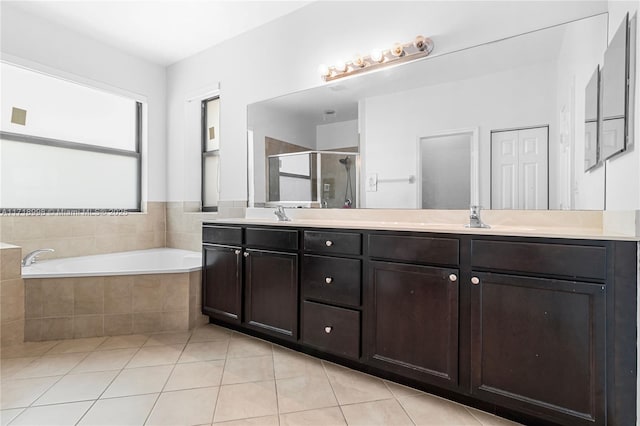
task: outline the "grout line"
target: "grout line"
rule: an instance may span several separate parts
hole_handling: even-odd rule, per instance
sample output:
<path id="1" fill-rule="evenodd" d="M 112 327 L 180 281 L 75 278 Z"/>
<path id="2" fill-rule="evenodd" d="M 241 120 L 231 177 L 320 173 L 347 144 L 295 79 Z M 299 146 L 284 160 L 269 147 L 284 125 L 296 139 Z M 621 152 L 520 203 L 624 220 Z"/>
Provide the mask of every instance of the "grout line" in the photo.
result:
<path id="1" fill-rule="evenodd" d="M 392 394 L 394 399 L 398 404 L 409 419 L 412 423 L 412 424 L 416 425 L 415 421 L 413 419 L 409 413 L 405 408 L 400 399 L 394 394 L 389 385 L 390 381 L 384 380 L 382 380 L 385 385 L 390 393 Z"/>
<path id="2" fill-rule="evenodd" d="M 222 368 L 222 373 L 220 377 L 220 380 L 218 388 L 218 392 L 216 396 L 216 400 L 214 404 L 214 409 L 211 418 L 210 424 L 213 425 L 217 408 L 218 403 L 222 389 L 223 385 L 222 384 L 224 376 L 226 369 L 226 365 L 228 358 L 228 353 L 231 340 L 231 334 L 229 334 L 227 341 L 227 349 L 224 360 Z"/>
<path id="3" fill-rule="evenodd" d="M 275 393 L 276 401 L 276 416 L 277 414 L 278 425 L 280 425 L 280 411 L 279 404 L 277 379 L 276 378 L 275 356 L 274 350 L 274 346 L 275 345 L 271 344 L 271 355 L 272 359 L 273 377 Z"/>
<path id="4" fill-rule="evenodd" d="M 159 393 L 151 409 L 147 415 L 143 424 L 147 424 L 153 412 L 157 405 L 159 400 L 163 393 L 167 385 L 173 374 L 173 373 L 189 342 L 194 331 L 190 331 L 189 336 L 187 340 L 184 344 L 176 360 L 173 364 L 173 366 L 169 374 L 166 379 L 164 384 Z"/>
<path id="5" fill-rule="evenodd" d="M 342 409 L 342 407 L 336 393 L 328 373 L 327 372 L 325 362 L 324 360 L 320 360 L 323 370 L 332 390 L 335 399 L 342 416 L 346 426 L 348 423 L 345 415 Z"/>

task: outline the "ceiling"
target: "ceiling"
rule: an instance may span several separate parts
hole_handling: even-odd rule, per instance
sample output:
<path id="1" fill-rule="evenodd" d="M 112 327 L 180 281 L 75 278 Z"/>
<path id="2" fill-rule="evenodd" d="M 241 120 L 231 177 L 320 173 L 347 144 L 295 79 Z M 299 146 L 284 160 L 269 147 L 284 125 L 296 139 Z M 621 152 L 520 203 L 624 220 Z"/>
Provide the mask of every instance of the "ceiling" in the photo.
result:
<path id="1" fill-rule="evenodd" d="M 24 0 L 20 1 L 2 1 L 2 7 L 14 7 L 91 37 L 118 49 L 160 65 L 169 65 L 292 12 L 310 3 L 310 1 L 266 1 L 168 0 L 125 1 L 117 0 L 35 1 Z"/>

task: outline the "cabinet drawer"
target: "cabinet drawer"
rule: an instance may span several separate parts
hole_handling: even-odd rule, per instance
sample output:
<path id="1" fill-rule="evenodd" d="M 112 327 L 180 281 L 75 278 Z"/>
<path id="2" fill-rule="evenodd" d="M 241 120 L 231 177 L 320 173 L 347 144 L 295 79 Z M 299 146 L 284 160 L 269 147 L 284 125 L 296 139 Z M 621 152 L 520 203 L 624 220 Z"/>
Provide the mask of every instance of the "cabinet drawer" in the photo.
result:
<path id="1" fill-rule="evenodd" d="M 327 253 L 353 255 L 360 255 L 362 251 L 362 237 L 360 233 L 330 232 L 304 231 L 304 249 L 308 251 Z"/>
<path id="2" fill-rule="evenodd" d="M 360 312 L 353 310 L 324 305 L 305 301 L 303 305 L 304 312 L 303 317 L 303 343 L 327 352 L 353 359 L 358 359 L 360 351 Z"/>
<path id="3" fill-rule="evenodd" d="M 281 250 L 297 250 L 298 246 L 298 232 L 294 230 L 274 229 L 256 228 L 247 228 L 245 232 L 245 241 L 247 246 L 254 247 L 267 248 Z"/>
<path id="4" fill-rule="evenodd" d="M 534 273 L 564 276 L 575 278 L 587 278 L 603 280 L 606 278 L 606 251 L 605 247 L 536 243 L 521 243 L 502 241 L 472 240 L 472 267 L 486 268 L 495 270 Z"/>
<path id="5" fill-rule="evenodd" d="M 421 263 L 451 265 L 458 265 L 459 261 L 459 242 L 457 239 L 390 235 L 374 235 L 369 236 L 369 256 L 375 258 Z"/>
<path id="6" fill-rule="evenodd" d="M 230 226 L 218 226 L 204 225 L 202 229 L 203 234 L 202 237 L 203 243 L 224 244 L 229 244 L 238 245 L 242 244 L 242 228 Z"/>
<path id="7" fill-rule="evenodd" d="M 356 307 L 360 305 L 361 285 L 361 261 L 357 259 L 345 259 L 306 255 L 303 257 L 302 278 L 302 290 L 304 298 L 310 298 L 333 303 L 337 303 Z"/>

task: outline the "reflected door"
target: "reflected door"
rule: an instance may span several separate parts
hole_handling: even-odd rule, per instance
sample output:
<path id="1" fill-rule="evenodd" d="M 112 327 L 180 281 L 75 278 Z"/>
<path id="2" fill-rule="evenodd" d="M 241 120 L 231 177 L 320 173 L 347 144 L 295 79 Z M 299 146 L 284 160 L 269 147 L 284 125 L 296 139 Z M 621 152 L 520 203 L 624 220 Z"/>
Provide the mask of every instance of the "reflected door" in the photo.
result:
<path id="1" fill-rule="evenodd" d="M 505 131 L 496 131 L 491 133 L 491 209 L 517 209 L 521 210 L 548 209 L 548 126 L 534 128 Z"/>
<path id="2" fill-rule="evenodd" d="M 471 202 L 471 148 L 473 133 L 461 133 L 420 138 L 420 173 L 421 187 L 420 192 L 422 209 L 467 209 Z"/>

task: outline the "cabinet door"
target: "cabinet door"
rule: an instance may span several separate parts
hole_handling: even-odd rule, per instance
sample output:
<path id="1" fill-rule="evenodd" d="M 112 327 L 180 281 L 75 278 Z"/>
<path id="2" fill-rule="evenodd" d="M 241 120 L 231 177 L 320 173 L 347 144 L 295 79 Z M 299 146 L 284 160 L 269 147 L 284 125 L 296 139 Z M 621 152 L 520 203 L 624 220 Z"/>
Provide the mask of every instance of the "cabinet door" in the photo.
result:
<path id="1" fill-rule="evenodd" d="M 242 271 L 241 251 L 239 247 L 233 247 L 206 245 L 203 249 L 203 270 L 202 281 L 203 285 L 202 310 L 203 314 L 233 323 L 240 323 L 241 319 Z"/>
<path id="2" fill-rule="evenodd" d="M 604 370 L 605 366 L 605 291 L 603 285 L 578 282 L 523 277 L 486 273 L 474 273 L 472 281 L 472 330 L 471 353 L 472 392 L 483 399 L 555 422 L 568 425 L 605 424 L 604 410 L 605 402 Z"/>
<path id="3" fill-rule="evenodd" d="M 297 339 L 298 297 L 298 267 L 297 254 L 280 253 L 255 250 L 247 250 L 245 259 L 245 282 L 246 286 L 245 299 L 245 318 L 248 326 L 270 334 L 293 340 Z"/>
<path id="4" fill-rule="evenodd" d="M 365 350 L 367 354 L 367 363 L 415 379 L 446 386 L 457 386 L 458 374 L 458 270 L 373 261 L 369 267 L 369 282 L 365 289 L 366 304 L 365 311 Z"/>

